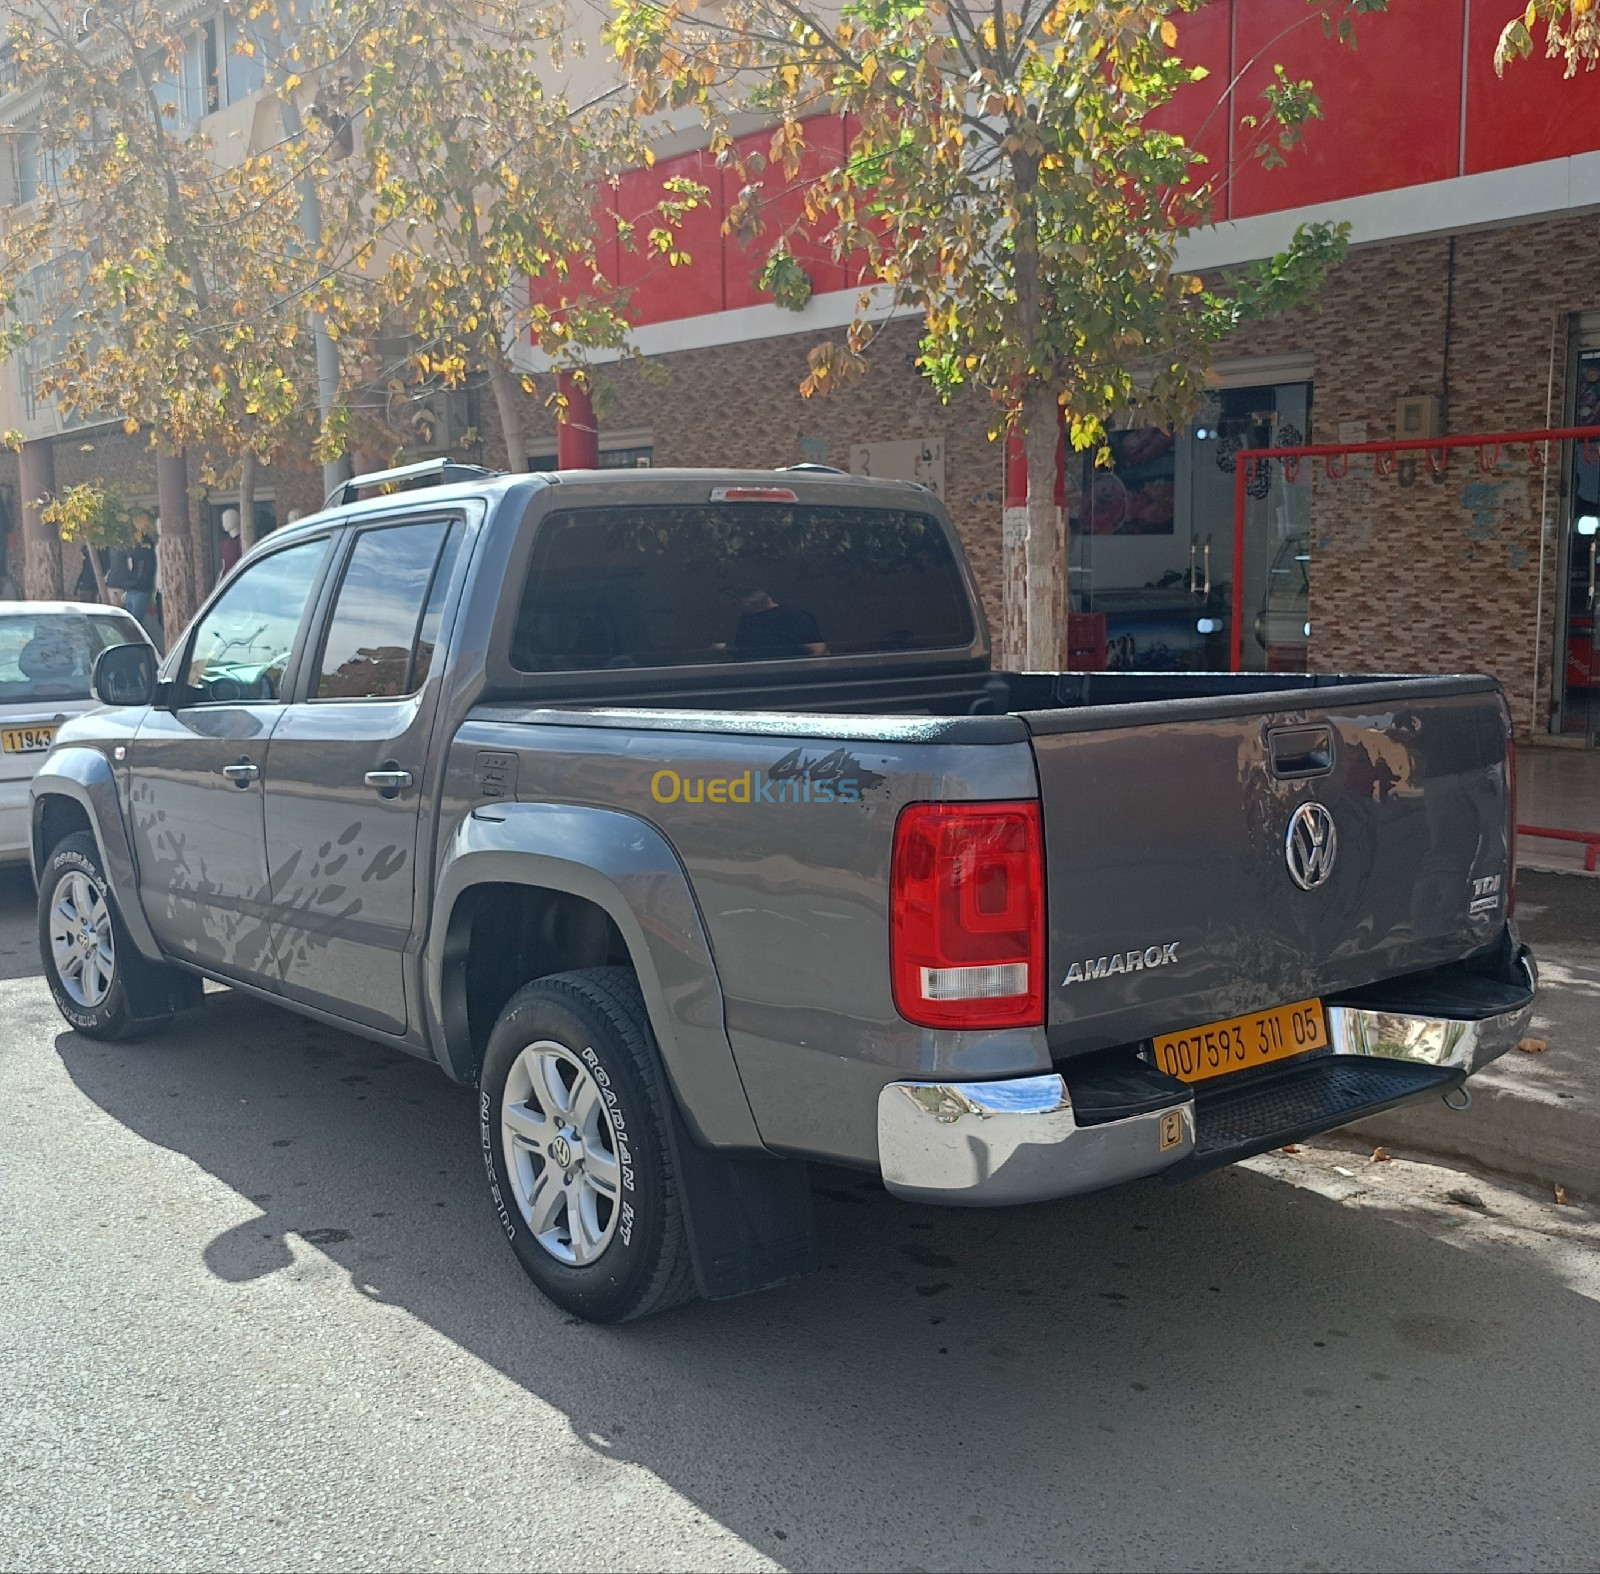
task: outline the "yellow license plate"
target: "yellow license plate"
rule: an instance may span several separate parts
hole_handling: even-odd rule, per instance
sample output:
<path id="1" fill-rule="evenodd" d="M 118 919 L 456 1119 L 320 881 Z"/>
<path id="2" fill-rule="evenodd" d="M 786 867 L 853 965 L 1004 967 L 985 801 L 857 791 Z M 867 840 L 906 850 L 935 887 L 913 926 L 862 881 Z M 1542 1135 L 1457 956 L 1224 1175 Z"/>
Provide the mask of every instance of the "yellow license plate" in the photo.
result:
<path id="1" fill-rule="evenodd" d="M 1160 1068 L 1172 1076 L 1191 1083 L 1268 1064 L 1328 1045 L 1324 1008 L 1319 1000 L 1311 999 L 1154 1038 L 1155 1059 Z"/>
<path id="2" fill-rule="evenodd" d="M 7 728 L 0 731 L 0 750 L 9 754 L 44 752 L 50 748 L 58 729 L 53 726 Z"/>

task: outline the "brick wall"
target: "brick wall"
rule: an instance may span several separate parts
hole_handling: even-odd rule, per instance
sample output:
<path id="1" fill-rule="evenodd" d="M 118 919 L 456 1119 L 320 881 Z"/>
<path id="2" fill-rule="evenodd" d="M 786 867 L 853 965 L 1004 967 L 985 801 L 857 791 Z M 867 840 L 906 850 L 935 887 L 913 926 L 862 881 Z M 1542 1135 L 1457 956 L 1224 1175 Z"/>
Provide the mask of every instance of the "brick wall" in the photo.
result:
<path id="1" fill-rule="evenodd" d="M 1314 438 L 1335 441 L 1343 424 L 1364 425 L 1370 439 L 1393 437 L 1396 399 L 1410 393 L 1440 394 L 1449 432 L 1506 430 L 1544 426 L 1553 337 L 1570 313 L 1600 309 L 1600 218 L 1586 217 L 1456 237 L 1452 270 L 1449 240 L 1437 239 L 1360 251 L 1335 272 L 1312 306 L 1239 333 L 1229 358 L 1309 351 L 1314 364 Z M 1379 478 L 1358 458 L 1342 481 L 1314 476 L 1310 662 L 1315 669 L 1488 670 L 1505 683 L 1520 732 L 1544 731 L 1548 711 L 1557 539 L 1547 537 L 1541 604 L 1540 477 L 1522 456 L 1485 475 L 1472 452 L 1461 452 L 1441 482 L 1426 473 Z M 879 335 L 865 381 L 827 399 L 801 400 L 797 391 L 815 333 L 674 354 L 604 370 L 603 428 L 649 430 L 657 465 L 776 466 L 815 458 L 848 469 L 851 443 L 940 436 L 945 440 L 947 500 L 980 582 L 992 627 L 999 624 L 1002 457 L 985 435 L 992 410 L 981 397 L 943 407 L 915 369 L 917 326 L 902 322 Z M 94 473 L 153 491 L 149 451 L 141 439 L 96 433 L 90 453 L 69 437 L 56 446 L 60 484 Z M 277 493 L 279 516 L 320 503 L 321 473 L 281 462 L 262 478 Z M 491 400 L 477 400 L 480 444 L 460 456 L 493 465 L 504 461 Z M 538 395 L 525 403 L 531 447 L 554 449 L 554 421 Z M 1564 343 L 1558 347 L 1552 420 L 1563 419 Z M 1552 467 L 1549 518 L 1560 518 L 1559 477 Z M 16 485 L 16 458 L 4 455 L 0 478 Z"/>
<path id="2" fill-rule="evenodd" d="M 1395 403 L 1405 394 L 1438 394 L 1448 432 L 1502 431 L 1545 426 L 1554 329 L 1557 339 L 1552 424 L 1562 422 L 1567 314 L 1600 308 L 1600 218 L 1583 218 L 1459 236 L 1430 240 L 1361 251 L 1336 271 L 1312 304 L 1280 319 L 1244 329 L 1225 350 L 1230 359 L 1309 351 L 1314 366 L 1313 438 L 1335 442 L 1342 426 L 1363 427 L 1372 441 L 1395 436 Z M 1382 479 L 1360 458 L 1340 481 L 1314 474 L 1310 665 L 1316 670 L 1488 671 L 1504 682 L 1519 732 L 1545 731 L 1549 713 L 1560 474 L 1552 464 L 1541 599 L 1540 509 L 1542 473 L 1508 454 L 1494 473 L 1480 472 L 1475 451 L 1462 451 L 1437 481 L 1422 463 Z M 990 409 L 980 400 L 943 408 L 915 370 L 915 325 L 903 324 L 884 332 L 864 382 L 826 400 L 800 401 L 795 392 L 813 335 L 678 354 L 608 373 L 613 398 L 601 425 L 651 430 L 658 464 L 773 465 L 796 462 L 822 443 L 827 462 L 847 467 L 850 442 L 944 435 L 948 501 L 979 580 L 992 626 L 999 623 L 1001 461 L 985 434 Z M 535 403 L 529 419 L 552 446 L 553 424 Z M 495 462 L 496 435 L 485 433 L 485 462 Z"/>
<path id="3" fill-rule="evenodd" d="M 1493 474 L 1480 471 L 1475 450 L 1454 453 L 1447 476 L 1375 477 L 1370 459 L 1354 458 L 1344 480 L 1313 477 L 1310 664 L 1317 670 L 1489 671 L 1505 684 L 1519 733 L 1544 732 L 1548 724 L 1561 475 L 1552 463 L 1541 598 L 1540 516 L 1543 473 L 1508 455 Z M 1600 218 L 1586 217 L 1455 237 L 1452 290 L 1451 241 L 1441 238 L 1362 251 L 1345 262 L 1308 308 L 1242 332 L 1230 355 L 1307 350 L 1314 356 L 1314 441 L 1338 441 L 1341 424 L 1363 424 L 1371 441 L 1395 437 L 1395 401 L 1411 393 L 1440 395 L 1448 433 L 1534 429 L 1545 426 L 1554 330 L 1557 335 L 1551 425 L 1563 423 L 1566 316 L 1600 308 Z"/>

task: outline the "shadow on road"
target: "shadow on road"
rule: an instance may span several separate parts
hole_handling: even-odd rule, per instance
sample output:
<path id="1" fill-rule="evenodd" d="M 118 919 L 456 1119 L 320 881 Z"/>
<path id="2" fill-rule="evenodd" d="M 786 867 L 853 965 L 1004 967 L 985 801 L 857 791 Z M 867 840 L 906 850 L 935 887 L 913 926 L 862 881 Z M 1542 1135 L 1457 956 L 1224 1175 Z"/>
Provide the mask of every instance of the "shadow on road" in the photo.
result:
<path id="1" fill-rule="evenodd" d="M 1600 1310 L 1524 1250 L 1454 1247 L 1395 1221 L 1238 1169 L 1175 1190 L 1153 1183 L 1070 1202 L 995 1213 L 902 1206 L 858 1175 L 817 1172 L 825 1271 L 790 1289 L 604 1331 L 564 1318 L 535 1294 L 498 1236 L 479 1174 L 472 1096 L 421 1064 L 238 996 L 221 995 L 199 1016 L 144 1044 L 106 1046 L 63 1033 L 57 1049 L 77 1087 L 120 1123 L 195 1161 L 261 1210 L 204 1248 L 210 1271 L 233 1282 L 277 1272 L 311 1244 L 342 1267 L 360 1293 L 400 1307 L 560 1410 L 595 1453 L 634 1460 L 768 1556 L 794 1568 L 1145 1565 L 1390 1566 L 1422 1557 L 1441 1566 L 1564 1565 L 1600 1531 L 1592 1479 Z"/>
<path id="2" fill-rule="evenodd" d="M 40 975 L 37 932 L 37 900 L 30 870 L 24 865 L 0 865 L 0 981 Z"/>
<path id="3" fill-rule="evenodd" d="M 1523 869 L 1517 875 L 1517 919 L 1523 938 L 1537 950 L 1546 945 L 1566 946 L 1600 946 L 1600 880 L 1583 875 Z"/>

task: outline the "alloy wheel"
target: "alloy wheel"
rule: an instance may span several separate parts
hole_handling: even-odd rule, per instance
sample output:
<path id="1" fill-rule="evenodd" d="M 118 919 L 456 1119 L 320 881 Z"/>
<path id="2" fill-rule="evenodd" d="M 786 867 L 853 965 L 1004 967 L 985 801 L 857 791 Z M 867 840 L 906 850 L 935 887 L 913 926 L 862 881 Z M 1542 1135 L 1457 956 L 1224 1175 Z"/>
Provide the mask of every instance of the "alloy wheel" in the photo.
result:
<path id="1" fill-rule="evenodd" d="M 615 1127 L 600 1086 L 572 1049 L 551 1040 L 540 1040 L 524 1048 L 513 1063 L 501 1101 L 501 1123 L 505 1160 L 518 1208 L 535 1239 L 554 1259 L 570 1266 L 584 1266 L 600 1256 L 616 1232 L 620 1207 L 621 1164 Z"/>
<path id="2" fill-rule="evenodd" d="M 76 1005 L 91 1012 L 103 1004 L 112 989 L 115 970 L 115 944 L 107 898 L 83 872 L 72 870 L 60 876 L 51 901 L 49 927 L 53 963 L 62 988 Z"/>

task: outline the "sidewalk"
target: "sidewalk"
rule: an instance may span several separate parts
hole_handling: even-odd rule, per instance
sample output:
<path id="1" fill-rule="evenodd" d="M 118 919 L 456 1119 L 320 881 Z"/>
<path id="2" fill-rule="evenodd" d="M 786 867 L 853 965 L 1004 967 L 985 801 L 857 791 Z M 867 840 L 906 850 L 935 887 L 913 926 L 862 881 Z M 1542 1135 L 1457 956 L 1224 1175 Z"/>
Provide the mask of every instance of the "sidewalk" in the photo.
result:
<path id="1" fill-rule="evenodd" d="M 1540 968 L 1540 995 L 1529 1036 L 1549 1044 L 1544 1053 L 1511 1052 L 1475 1076 L 1469 1084 L 1474 1103 L 1468 1112 L 1454 1113 L 1438 1100 L 1424 1101 L 1345 1128 L 1346 1134 L 1401 1154 L 1424 1154 L 1463 1161 L 1546 1187 L 1563 1186 L 1571 1199 L 1600 1202 L 1600 879 L 1581 873 L 1581 855 L 1574 873 L 1519 866 L 1517 915 L 1524 939 L 1533 946 Z M 1600 798 L 1589 800 L 1600 818 Z"/>
<path id="2" fill-rule="evenodd" d="M 1519 747 L 1517 762 L 1517 817 L 1520 824 L 1600 832 L 1600 750 L 1577 749 L 1525 743 Z M 1535 837 L 1518 837 L 1517 867 L 1584 873 L 1585 847 L 1580 844 Z M 1600 878 L 1600 869 L 1590 877 Z"/>

